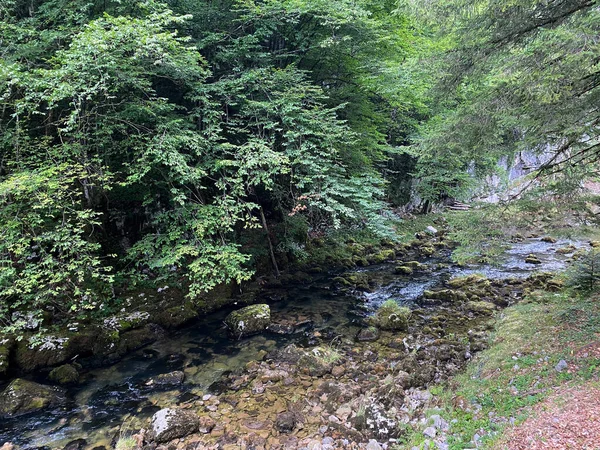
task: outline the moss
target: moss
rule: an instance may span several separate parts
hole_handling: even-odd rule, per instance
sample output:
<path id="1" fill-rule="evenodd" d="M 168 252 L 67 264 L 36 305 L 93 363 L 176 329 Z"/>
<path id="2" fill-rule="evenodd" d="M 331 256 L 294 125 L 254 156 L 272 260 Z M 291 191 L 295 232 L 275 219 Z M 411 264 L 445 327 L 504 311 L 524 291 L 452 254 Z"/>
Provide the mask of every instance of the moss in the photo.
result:
<path id="1" fill-rule="evenodd" d="M 496 311 L 496 306 L 492 303 L 487 302 L 483 301 L 469 301 L 465 306 L 467 310 L 475 313 L 482 314 L 492 314 Z"/>
<path id="2" fill-rule="evenodd" d="M 419 246 L 419 251 L 422 255 L 427 256 L 432 256 L 435 252 L 435 247 L 431 245 L 425 245 L 420 247 Z"/>
<path id="3" fill-rule="evenodd" d="M 57 383 L 62 385 L 75 384 L 79 381 L 79 374 L 77 370 L 73 365 L 69 364 L 65 364 L 54 369 L 49 373 L 49 379 Z"/>
<path id="4" fill-rule="evenodd" d="M 371 320 L 375 326 L 383 330 L 400 331 L 407 331 L 411 314 L 410 308 L 401 306 L 393 299 L 389 299 L 381 305 Z"/>
<path id="5" fill-rule="evenodd" d="M 375 254 L 371 255 L 367 258 L 371 263 L 377 264 L 381 263 L 395 259 L 396 255 L 394 250 L 392 249 L 385 249 Z"/>
<path id="6" fill-rule="evenodd" d="M 400 274 L 409 275 L 413 274 L 413 268 L 410 267 L 405 265 L 395 266 L 395 273 Z"/>
<path id="7" fill-rule="evenodd" d="M 185 303 L 185 304 L 171 307 L 155 315 L 152 319 L 154 322 L 167 329 L 171 329 L 180 327 L 198 318 L 199 314 L 196 306 L 193 302 L 189 301 Z"/>
<path id="8" fill-rule="evenodd" d="M 266 329 L 270 322 L 270 309 L 268 305 L 264 304 L 258 304 L 256 305 L 252 305 L 233 312 L 226 317 L 225 322 L 231 335 L 237 337 L 247 336 L 261 332 Z"/>

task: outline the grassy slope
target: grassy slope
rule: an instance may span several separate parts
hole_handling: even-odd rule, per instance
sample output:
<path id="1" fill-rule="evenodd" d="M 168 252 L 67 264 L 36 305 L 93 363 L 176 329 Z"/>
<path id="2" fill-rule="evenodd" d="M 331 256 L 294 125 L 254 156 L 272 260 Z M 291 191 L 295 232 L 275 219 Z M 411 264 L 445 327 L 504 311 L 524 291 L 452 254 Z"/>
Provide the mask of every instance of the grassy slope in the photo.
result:
<path id="1" fill-rule="evenodd" d="M 496 449 L 505 447 L 500 443 L 503 431 L 512 425 L 520 423 L 531 414 L 535 414 L 535 406 L 554 392 L 556 388 L 567 385 L 572 386 L 599 379 L 600 352 L 586 351 L 600 345 L 600 296 L 581 296 L 565 292 L 559 293 L 534 292 L 525 301 L 504 310 L 499 317 L 488 349 L 478 355 L 469 365 L 466 372 L 452 379 L 446 386 L 432 389 L 440 408 L 430 412 L 439 414 L 452 424 L 449 441 L 451 449 L 473 448 L 472 439 L 476 433 L 482 437 L 483 448 Z M 417 431 L 407 438 L 407 448 L 423 445 L 424 437 Z M 559 373 L 555 367 L 560 360 L 565 360 L 570 366 Z"/>

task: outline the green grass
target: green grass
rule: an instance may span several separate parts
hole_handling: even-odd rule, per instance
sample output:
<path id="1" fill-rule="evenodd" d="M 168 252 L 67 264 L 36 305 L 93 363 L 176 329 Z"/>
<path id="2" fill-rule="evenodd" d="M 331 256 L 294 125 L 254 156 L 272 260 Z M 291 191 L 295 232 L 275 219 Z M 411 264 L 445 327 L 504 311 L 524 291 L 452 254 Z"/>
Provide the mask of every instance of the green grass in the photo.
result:
<path id="1" fill-rule="evenodd" d="M 471 438 L 481 429 L 489 433 L 483 441 L 485 448 L 493 449 L 507 423 L 511 421 L 518 424 L 531 414 L 534 406 L 553 392 L 552 388 L 566 384 L 572 386 L 599 378 L 600 359 L 591 356 L 587 358 L 577 357 L 576 350 L 592 342 L 597 342 L 600 331 L 600 297 L 583 295 L 564 293 L 544 293 L 535 295 L 536 301 L 526 301 L 504 310 L 490 339 L 490 347 L 478 355 L 467 367 L 465 372 L 453 378 L 443 386 L 435 386 L 431 390 L 436 399 L 440 414 L 449 422 L 453 421 L 449 439 L 450 448 L 454 450 L 472 448 Z M 403 445 L 396 448 L 403 449 L 423 445 L 424 438 L 420 430 L 412 430 L 405 438 Z M 554 367 L 562 359 L 568 361 L 571 371 L 557 372 Z M 460 402 L 469 405 L 468 411 L 458 406 Z M 495 420 L 490 420 L 490 413 L 494 414 Z"/>

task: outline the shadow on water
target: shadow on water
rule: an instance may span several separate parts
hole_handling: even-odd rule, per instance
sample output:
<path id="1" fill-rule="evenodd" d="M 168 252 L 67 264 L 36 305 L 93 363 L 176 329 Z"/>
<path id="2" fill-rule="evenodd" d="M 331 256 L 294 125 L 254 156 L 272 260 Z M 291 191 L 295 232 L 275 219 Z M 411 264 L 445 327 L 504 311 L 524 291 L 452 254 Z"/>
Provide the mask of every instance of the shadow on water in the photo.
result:
<path id="1" fill-rule="evenodd" d="M 562 269 L 568 256 L 556 254 L 554 249 L 571 244 L 581 248 L 582 243 L 563 240 L 553 244 L 534 239 L 515 245 L 504 254 L 498 267 L 480 265 L 461 267 L 450 264 L 449 254 L 440 258 L 424 260 L 433 270 L 415 273 L 409 277 L 395 274 L 393 264 L 384 264 L 363 269 L 368 272 L 378 287 L 372 292 L 351 295 L 331 289 L 333 276 L 327 276 L 313 283 L 287 286 L 285 299 L 271 305 L 273 318 L 288 318 L 300 325 L 294 334 L 286 335 L 267 333 L 236 341 L 228 338 L 222 323 L 228 311 L 218 312 L 162 341 L 157 342 L 130 355 L 114 365 L 91 371 L 79 385 L 68 392 L 68 402 L 62 408 L 0 422 L 0 442 L 11 442 L 25 449 L 46 448 L 61 448 L 72 440 L 84 437 L 91 447 L 103 445 L 109 448 L 120 424 L 130 416 L 140 419 L 148 418 L 160 408 L 182 403 L 222 389 L 220 382 L 224 374 L 241 369 L 250 361 L 262 358 L 264 354 L 292 342 L 302 346 L 318 345 L 312 336 L 314 331 L 319 331 L 323 341 L 328 342 L 341 335 L 353 336 L 366 316 L 387 299 L 392 298 L 409 306 L 416 302 L 425 290 L 438 286 L 451 277 L 479 273 L 491 278 L 525 277 L 534 270 L 551 271 Z M 180 369 L 186 374 L 183 385 L 162 387 L 148 386 L 147 382 L 150 377 Z M 523 261 L 531 252 L 539 257 L 541 264 L 534 266 Z M 265 294 L 264 302 L 269 300 L 271 294 Z"/>

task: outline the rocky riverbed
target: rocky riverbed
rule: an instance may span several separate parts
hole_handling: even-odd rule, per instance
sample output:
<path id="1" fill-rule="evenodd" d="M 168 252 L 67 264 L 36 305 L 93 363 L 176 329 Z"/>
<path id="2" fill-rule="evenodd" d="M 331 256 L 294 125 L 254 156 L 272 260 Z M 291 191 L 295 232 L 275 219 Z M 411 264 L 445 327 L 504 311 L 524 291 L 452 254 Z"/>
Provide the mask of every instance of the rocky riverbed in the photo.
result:
<path id="1" fill-rule="evenodd" d="M 65 375 L 73 374 L 70 384 L 52 392 L 52 402 L 37 394 L 34 410 L 22 409 L 32 399 L 5 389 L 1 396 L 19 399 L 0 423 L 0 443 L 7 441 L 22 449 L 109 449 L 124 439 L 149 449 L 226 449 L 253 448 L 286 449 L 389 448 L 401 439 L 406 427 L 425 427 L 423 411 L 432 406 L 428 387 L 459 371 L 477 351 L 485 347 L 493 314 L 520 298 L 528 288 L 555 289 L 558 285 L 551 275 L 530 275 L 533 271 L 559 269 L 581 243 L 543 241 L 535 237 L 513 246 L 500 267 L 452 267 L 444 243 L 432 236 L 427 245 L 399 254 L 393 251 L 373 261 L 373 265 L 338 274 L 296 275 L 293 280 L 264 286 L 256 301 L 270 306 L 268 327 L 262 333 L 247 337 L 227 331 L 224 323 L 229 310 L 224 310 L 124 358 L 112 366 L 80 374 L 63 368 Z M 410 309 L 406 324 L 390 331 L 370 318 L 380 305 L 390 299 Z M 437 422 L 426 428 L 439 448 L 444 448 L 447 424 Z M 536 256 L 537 262 L 524 262 L 530 256 Z M 575 243 L 573 249 L 560 251 Z"/>

